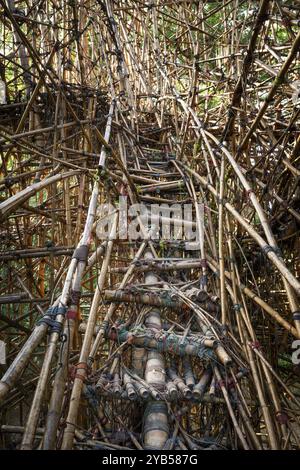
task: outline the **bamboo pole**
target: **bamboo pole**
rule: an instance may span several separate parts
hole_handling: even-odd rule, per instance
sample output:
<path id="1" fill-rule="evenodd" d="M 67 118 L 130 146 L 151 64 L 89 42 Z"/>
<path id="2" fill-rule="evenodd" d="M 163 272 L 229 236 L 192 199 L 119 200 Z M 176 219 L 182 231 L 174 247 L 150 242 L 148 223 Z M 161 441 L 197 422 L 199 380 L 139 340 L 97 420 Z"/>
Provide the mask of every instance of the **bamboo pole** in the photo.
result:
<path id="1" fill-rule="evenodd" d="M 97 283 L 97 287 L 94 295 L 86 331 L 80 355 L 79 362 L 76 369 L 76 375 L 73 386 L 70 402 L 70 406 L 67 418 L 67 425 L 64 431 L 64 435 L 62 445 L 62 449 L 65 450 L 72 448 L 80 398 L 84 379 L 86 378 L 87 374 L 88 361 L 94 328 L 97 318 L 98 308 L 101 298 L 102 290 L 105 283 L 105 278 L 108 267 L 117 228 L 117 216 L 115 214 L 110 235 L 110 239 L 108 241 L 106 254 L 101 269 Z"/>

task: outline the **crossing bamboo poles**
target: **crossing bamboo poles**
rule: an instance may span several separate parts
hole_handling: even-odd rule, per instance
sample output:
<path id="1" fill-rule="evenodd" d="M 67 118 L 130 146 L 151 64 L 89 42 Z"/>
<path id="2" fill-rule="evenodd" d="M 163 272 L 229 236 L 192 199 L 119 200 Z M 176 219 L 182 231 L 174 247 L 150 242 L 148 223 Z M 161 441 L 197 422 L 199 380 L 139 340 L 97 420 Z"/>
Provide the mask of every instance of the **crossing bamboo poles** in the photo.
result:
<path id="1" fill-rule="evenodd" d="M 82 347 L 79 364 L 81 367 L 77 365 L 78 373 L 78 377 L 76 377 L 72 391 L 70 407 L 68 414 L 68 424 L 66 429 L 65 429 L 62 447 L 67 449 L 72 447 L 76 422 L 78 409 L 82 388 L 83 380 L 86 375 L 87 360 L 90 350 L 93 332 L 97 316 L 97 312 L 101 297 L 101 292 L 105 283 L 105 278 L 113 246 L 113 242 L 116 236 L 118 215 L 115 213 L 109 240 L 107 242 L 106 253 L 97 283 L 97 288 L 93 300 L 89 320 L 89 324 Z M 104 138 L 106 142 L 108 142 L 111 134 L 111 125 L 115 107 L 115 101 L 112 101 L 109 112 Z M 99 167 L 104 167 L 106 160 L 106 150 L 104 146 L 100 154 L 99 163 Z M 54 439 L 55 427 L 58 425 L 56 420 L 56 425 L 53 429 L 50 437 L 52 444 Z M 64 382 L 60 380 L 60 388 L 57 393 L 61 393 L 64 386 Z M 98 182 L 95 182 L 94 190 L 98 197 Z M 56 392 L 55 390 L 53 401 L 57 404 Z"/>
<path id="2" fill-rule="evenodd" d="M 143 438 L 145 449 L 162 449 L 168 439 L 169 431 L 167 409 L 166 404 L 162 401 L 150 401 L 147 406 L 144 413 Z M 145 380 L 148 385 L 156 388 L 158 390 L 163 390 L 166 383 L 166 375 L 164 361 L 162 354 L 155 351 L 150 351 L 148 354 L 145 369 Z M 159 310 L 153 309 L 147 315 L 145 322 L 145 327 L 149 326 L 157 331 L 161 330 L 161 323 Z M 150 286 L 158 281 L 154 273 L 149 272 L 145 274 L 145 283 Z M 153 257 L 153 253 L 149 250 L 145 252 L 145 260 Z"/>
<path id="3" fill-rule="evenodd" d="M 43 371 L 40 376 L 35 395 L 23 437 L 22 444 L 22 449 L 30 449 L 33 443 L 35 430 L 38 421 L 42 399 L 48 379 L 50 368 L 56 348 L 59 337 L 59 331 L 54 331 L 51 335 L 44 362 Z M 59 300 L 58 306 L 65 310 L 69 296 L 70 286 L 76 266 L 79 264 L 78 269 L 81 274 L 83 270 L 87 259 L 88 248 L 92 227 L 96 213 L 98 194 L 98 185 L 96 181 L 91 197 L 88 216 L 82 238 L 71 262 L 63 291 Z M 29 342 L 30 349 L 27 344 L 27 346 L 16 362 L 16 367 L 12 364 L 11 368 L 3 378 L 1 382 L 3 393 L 7 393 L 17 375 L 24 368 L 32 353 L 48 329 L 48 323 L 42 320 L 42 325 L 36 329 L 40 334 L 32 338 L 32 342 Z M 114 101 L 111 106 L 108 122 L 106 136 L 107 140 L 110 134 L 112 117 L 114 109 Z M 64 321 L 64 312 L 57 315 L 55 321 L 62 325 Z M 103 151 L 100 158 L 103 164 Z"/>
<path id="4" fill-rule="evenodd" d="M 66 280 L 63 291 L 59 300 L 58 307 L 63 307 L 63 313 L 56 316 L 56 320 L 59 324 L 59 331 L 55 331 L 51 334 L 48 346 L 46 350 L 43 366 L 36 389 L 29 416 L 26 425 L 22 441 L 21 449 L 28 450 L 32 448 L 35 432 L 38 422 L 41 404 L 49 376 L 51 364 L 55 353 L 58 341 L 60 337 L 60 330 L 64 323 L 66 306 L 69 298 L 69 293 L 73 276 L 75 270 L 75 266 L 78 266 L 78 262 L 82 261 L 86 261 L 92 226 L 96 214 L 96 210 L 98 194 L 98 188 L 92 194 L 87 220 L 81 242 L 78 247 L 78 251 L 74 253 L 74 257 L 70 265 L 68 273 L 69 275 Z M 49 325 L 45 323 L 41 323 L 46 325 L 46 331 Z"/>
<path id="5" fill-rule="evenodd" d="M 1 241 L 4 250 L 1 271 L 0 302 L 4 311 L 0 336 L 7 344 L 9 365 L 0 383 L 0 401 L 9 427 L 11 410 L 20 417 L 18 431 L 23 437 L 22 448 L 60 449 L 64 423 L 71 419 L 63 440 L 63 448 L 83 448 L 87 445 L 116 446 L 121 432 L 128 448 L 156 447 L 197 449 L 206 435 L 225 448 L 296 448 L 299 440 L 293 421 L 297 419 L 297 379 L 291 353 L 294 338 L 299 339 L 299 237 L 298 190 L 297 83 L 297 7 L 262 0 L 256 10 L 246 2 L 157 2 L 151 7 L 129 1 L 64 4 L 59 0 L 43 9 L 34 4 L 22 14 L 11 1 L 5 8 L 0 31 L 3 48 L 0 67 L 7 103 L 1 106 Z M 116 204 L 110 218 L 117 218 L 119 192 L 131 203 L 142 202 L 150 215 L 151 204 L 190 204 L 194 219 L 186 222 L 183 214 L 177 221 L 200 235 L 191 253 L 185 240 L 152 240 L 142 216 L 138 221 L 141 227 L 139 238 L 130 241 L 122 236 L 133 217 L 116 230 L 119 238 L 110 247 L 108 239 L 98 246 L 96 224 L 91 222 L 89 246 L 95 251 L 82 261 L 81 236 L 93 190 L 98 186 L 98 202 Z M 95 283 L 107 263 L 101 293 L 101 310 L 91 306 Z M 151 360 L 159 361 L 157 374 L 167 370 L 167 382 L 156 390 Z M 210 345 L 209 367 L 202 361 L 200 342 Z M 173 223 L 172 217 L 156 216 L 155 226 Z M 74 371 L 82 353 L 84 366 Z M 101 176 L 95 179 L 101 153 Z M 108 108 L 112 100 L 116 103 L 113 113 Z M 146 377 L 142 369 L 147 355 Z M 4 444 L 11 445 L 7 431 Z M 79 326 L 79 308 L 84 323 Z M 75 406 L 69 401 L 74 391 Z M 83 388 L 81 378 L 89 377 Z"/>
<path id="6" fill-rule="evenodd" d="M 108 241 L 106 253 L 101 269 L 97 283 L 97 287 L 93 299 L 86 331 L 79 359 L 79 363 L 76 366 L 76 374 L 72 390 L 70 401 L 70 405 L 67 417 L 67 425 L 64 431 L 62 446 L 62 450 L 67 450 L 72 448 L 79 404 L 83 383 L 87 375 L 88 361 L 93 334 L 94 329 L 97 318 L 99 303 L 100 303 L 102 291 L 106 280 L 106 275 L 112 250 L 117 228 L 117 213 L 114 217 L 110 237 Z"/>
<path id="7" fill-rule="evenodd" d="M 284 277 L 289 281 L 290 285 L 295 288 L 296 292 L 300 292 L 300 285 L 297 279 L 293 275 L 286 267 L 279 257 L 276 254 L 274 250 L 269 250 L 264 247 L 269 246 L 264 240 L 256 231 L 233 207 L 229 202 L 225 202 L 225 206 L 238 222 L 242 225 L 258 244 L 260 247 L 266 251 L 266 255 L 272 262 L 277 268 Z M 196 173 L 192 170 L 185 166 L 186 170 L 191 174 L 203 184 L 204 188 L 206 188 L 215 195 L 217 195 L 217 191 L 202 177 Z"/>

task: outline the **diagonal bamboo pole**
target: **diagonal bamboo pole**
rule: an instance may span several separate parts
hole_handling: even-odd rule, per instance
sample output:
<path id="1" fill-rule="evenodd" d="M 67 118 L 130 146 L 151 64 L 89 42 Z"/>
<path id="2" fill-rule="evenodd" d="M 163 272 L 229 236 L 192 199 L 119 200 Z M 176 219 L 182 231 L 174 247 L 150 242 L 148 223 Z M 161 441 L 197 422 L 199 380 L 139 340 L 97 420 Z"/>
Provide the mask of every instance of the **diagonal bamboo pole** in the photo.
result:
<path id="1" fill-rule="evenodd" d="M 98 309 L 106 279 L 106 275 L 108 268 L 117 228 L 118 215 L 115 214 L 110 235 L 110 239 L 108 241 L 106 254 L 101 269 L 97 283 L 97 285 L 92 304 L 82 347 L 72 390 L 70 401 L 70 405 L 67 417 L 67 425 L 64 431 L 62 446 L 63 450 L 71 449 L 73 445 L 74 434 L 77 420 L 77 417 L 83 383 L 87 375 L 88 360 L 92 341 L 94 328 L 97 320 L 98 313 Z"/>

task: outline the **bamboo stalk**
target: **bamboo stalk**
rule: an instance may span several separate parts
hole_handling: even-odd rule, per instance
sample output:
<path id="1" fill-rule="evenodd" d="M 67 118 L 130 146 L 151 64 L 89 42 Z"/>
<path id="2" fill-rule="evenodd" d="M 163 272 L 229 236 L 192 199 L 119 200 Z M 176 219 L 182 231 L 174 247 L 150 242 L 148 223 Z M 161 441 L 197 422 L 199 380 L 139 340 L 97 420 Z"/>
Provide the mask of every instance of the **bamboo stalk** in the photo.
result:
<path id="1" fill-rule="evenodd" d="M 84 340 L 80 355 L 79 362 L 82 366 L 77 368 L 77 376 L 74 381 L 70 402 L 70 406 L 67 418 L 67 425 L 64 431 L 64 435 L 62 445 L 62 449 L 66 450 L 72 448 L 79 403 L 84 379 L 86 378 L 87 370 L 87 363 L 89 355 L 92 339 L 94 327 L 97 319 L 98 307 L 100 302 L 102 290 L 105 282 L 105 278 L 113 246 L 113 241 L 117 227 L 117 216 L 115 214 L 110 236 L 111 236 L 107 244 L 107 251 L 101 269 L 97 283 L 97 287 L 94 295 Z"/>

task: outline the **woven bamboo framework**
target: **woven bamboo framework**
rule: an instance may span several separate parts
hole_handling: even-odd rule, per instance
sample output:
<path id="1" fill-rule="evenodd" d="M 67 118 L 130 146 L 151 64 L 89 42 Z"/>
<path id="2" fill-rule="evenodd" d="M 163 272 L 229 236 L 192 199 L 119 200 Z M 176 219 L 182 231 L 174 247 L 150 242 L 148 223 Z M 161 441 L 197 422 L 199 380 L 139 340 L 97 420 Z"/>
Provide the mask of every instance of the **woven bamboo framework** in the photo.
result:
<path id="1" fill-rule="evenodd" d="M 299 277 L 300 177 L 299 95 L 300 1 L 296 1 L 112 0 L 0 1 L 0 238 L 0 447 L 14 449 L 257 449 L 299 449 L 300 281 Z"/>

